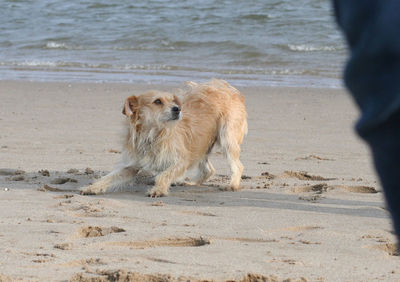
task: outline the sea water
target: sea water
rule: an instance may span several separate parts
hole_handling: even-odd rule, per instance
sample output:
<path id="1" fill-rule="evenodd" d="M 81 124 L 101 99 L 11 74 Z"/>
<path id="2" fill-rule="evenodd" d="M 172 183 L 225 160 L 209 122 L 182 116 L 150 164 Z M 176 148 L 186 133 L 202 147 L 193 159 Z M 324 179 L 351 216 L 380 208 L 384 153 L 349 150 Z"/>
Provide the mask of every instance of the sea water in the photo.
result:
<path id="1" fill-rule="evenodd" d="M 341 35 L 334 21 L 331 3 L 327 0 L 169 0 L 130 1 L 126 0 L 71 0 L 67 1 L 47 0 L 0 0 L 0 79 L 45 81 L 156 83 L 180 83 L 187 80 L 203 81 L 215 77 L 225 79 L 235 85 L 341 87 L 341 74 L 347 51 Z"/>

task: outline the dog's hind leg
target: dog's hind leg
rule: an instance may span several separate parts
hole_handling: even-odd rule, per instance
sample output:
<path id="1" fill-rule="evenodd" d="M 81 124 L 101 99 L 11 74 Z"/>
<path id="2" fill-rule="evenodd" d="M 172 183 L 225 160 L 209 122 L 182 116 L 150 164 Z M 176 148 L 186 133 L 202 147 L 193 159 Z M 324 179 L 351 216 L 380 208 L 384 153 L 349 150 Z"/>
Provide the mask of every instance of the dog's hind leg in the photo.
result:
<path id="1" fill-rule="evenodd" d="M 137 175 L 138 170 L 132 167 L 121 167 L 123 168 L 118 168 L 111 172 L 107 175 L 103 177 L 98 181 L 91 185 L 82 189 L 80 194 L 87 195 L 102 194 L 108 192 L 117 190 L 122 187 L 127 185 L 135 179 L 133 178 Z"/>
<path id="2" fill-rule="evenodd" d="M 229 186 L 225 189 L 228 190 L 235 191 L 240 189 L 240 183 L 242 174 L 244 167 L 239 159 L 241 150 L 240 147 L 240 143 L 242 142 L 244 133 L 242 130 L 238 132 L 237 128 L 231 123 L 225 123 L 220 129 L 219 140 L 218 140 L 229 163 L 232 175 L 231 176 L 231 180 Z"/>
<path id="3" fill-rule="evenodd" d="M 214 175 L 215 171 L 214 167 L 208 159 L 208 154 L 204 159 L 200 161 L 198 165 L 196 174 L 193 178 L 190 184 L 195 185 L 199 185 L 206 181 L 213 175 Z"/>
<path id="4" fill-rule="evenodd" d="M 240 160 L 239 159 L 240 153 L 240 149 L 239 145 L 235 146 L 230 146 L 227 151 L 227 158 L 232 172 L 231 179 L 229 186 L 227 190 L 231 190 L 235 191 L 240 189 L 240 183 L 242 174 L 244 167 Z"/>

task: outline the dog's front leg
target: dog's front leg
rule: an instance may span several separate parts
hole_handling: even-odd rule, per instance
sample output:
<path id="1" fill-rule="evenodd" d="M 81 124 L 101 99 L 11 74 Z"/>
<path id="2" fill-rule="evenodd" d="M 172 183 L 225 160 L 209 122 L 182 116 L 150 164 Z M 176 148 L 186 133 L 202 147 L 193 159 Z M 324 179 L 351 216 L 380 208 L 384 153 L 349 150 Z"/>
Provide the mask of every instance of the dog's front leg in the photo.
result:
<path id="1" fill-rule="evenodd" d="M 181 164 L 179 164 L 170 167 L 166 170 L 157 175 L 155 179 L 155 186 L 151 189 L 148 192 L 148 196 L 151 197 L 160 197 L 168 195 L 168 191 L 170 186 L 173 182 L 184 174 L 187 168 L 187 167 Z"/>
<path id="2" fill-rule="evenodd" d="M 132 181 L 137 174 L 138 170 L 133 167 L 121 167 L 123 168 L 118 168 L 111 172 L 107 175 L 103 177 L 98 181 L 89 186 L 82 189 L 80 194 L 86 195 L 103 194 L 109 191 L 113 191 L 127 184 Z"/>

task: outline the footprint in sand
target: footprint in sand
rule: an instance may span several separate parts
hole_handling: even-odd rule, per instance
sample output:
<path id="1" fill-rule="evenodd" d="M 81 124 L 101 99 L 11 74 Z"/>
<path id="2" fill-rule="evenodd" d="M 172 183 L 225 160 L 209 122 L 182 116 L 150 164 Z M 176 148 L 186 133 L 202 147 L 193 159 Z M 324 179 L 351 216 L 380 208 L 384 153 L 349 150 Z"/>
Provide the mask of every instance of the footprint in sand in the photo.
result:
<path id="1" fill-rule="evenodd" d="M 85 174 L 90 175 L 94 174 L 94 170 L 88 167 L 85 169 Z"/>
<path id="2" fill-rule="evenodd" d="M 319 195 L 313 195 L 309 196 L 301 196 L 297 199 L 313 203 L 318 203 L 318 201 L 322 199 L 322 198 L 324 198 Z"/>
<path id="3" fill-rule="evenodd" d="M 2 168 L 4 169 L 0 169 L 0 176 L 7 176 L 20 175 L 25 174 L 25 171 L 16 169 L 10 169 Z"/>
<path id="4" fill-rule="evenodd" d="M 50 172 L 48 170 L 44 169 L 40 170 L 37 172 L 43 176 L 48 177 L 50 177 Z"/>
<path id="5" fill-rule="evenodd" d="M 46 192 L 46 191 L 57 192 L 76 192 L 76 190 L 70 189 L 62 189 L 50 186 L 46 184 L 37 188 L 37 191 Z"/>
<path id="6" fill-rule="evenodd" d="M 55 199 L 69 199 L 74 197 L 74 195 L 70 194 L 64 194 L 66 195 L 62 195 L 53 197 Z"/>
<path id="7" fill-rule="evenodd" d="M 21 175 L 17 175 L 15 176 L 14 176 L 7 178 L 7 180 L 14 181 L 23 181 L 25 180 L 25 176 Z"/>
<path id="8" fill-rule="evenodd" d="M 106 216 L 107 210 L 106 212 L 105 208 L 100 201 L 96 203 L 84 203 L 74 207 L 71 207 L 70 211 L 78 211 L 79 213 L 74 214 L 74 216 L 81 217 L 99 217 Z"/>
<path id="9" fill-rule="evenodd" d="M 291 192 L 296 193 L 301 193 L 314 192 L 319 193 L 319 194 L 330 190 L 339 189 L 344 190 L 348 192 L 355 193 L 378 193 L 378 192 L 374 187 L 366 186 L 360 186 L 338 185 L 333 185 L 331 186 L 326 183 L 320 183 L 320 184 L 295 187 L 291 188 Z"/>
<path id="10" fill-rule="evenodd" d="M 215 239 L 218 239 L 223 240 L 240 242 L 249 243 L 274 243 L 279 242 L 278 240 L 274 239 L 253 238 L 239 237 L 219 237 Z"/>
<path id="11" fill-rule="evenodd" d="M 264 281 L 271 281 L 271 282 L 275 281 L 279 281 L 282 279 L 277 279 L 279 278 L 273 275 L 266 276 L 258 274 L 253 273 L 249 273 L 241 279 L 240 282 L 245 282 Z M 303 282 L 308 280 L 302 280 L 302 279 L 298 282 Z M 284 281 L 290 281 L 290 279 L 286 279 L 288 280 L 281 280 Z"/>
<path id="12" fill-rule="evenodd" d="M 378 193 L 378 192 L 374 187 L 366 186 L 356 186 L 340 185 L 336 185 L 338 186 L 333 186 L 333 188 L 336 188 L 345 190 L 349 192 L 356 193 Z"/>
<path id="13" fill-rule="evenodd" d="M 300 180 L 317 181 L 323 181 L 336 180 L 336 178 L 327 178 L 320 176 L 311 175 L 306 172 L 302 171 L 298 172 L 292 171 L 285 171 L 282 176 L 283 178 L 287 177 L 292 178 L 296 178 Z"/>
<path id="14" fill-rule="evenodd" d="M 72 168 L 68 170 L 67 173 L 70 174 L 75 174 L 75 175 L 79 174 L 79 170 L 74 168 Z"/>
<path id="15" fill-rule="evenodd" d="M 124 269 L 119 269 L 117 270 L 96 270 L 95 272 L 86 270 L 87 276 L 83 273 L 79 273 L 74 275 L 69 281 L 71 282 L 94 281 L 116 281 L 116 277 L 119 281 L 209 281 L 207 280 L 201 280 L 191 277 L 181 276 L 177 278 L 172 276 L 171 274 L 143 274 L 135 272 L 131 272 Z M 265 276 L 260 274 L 254 273 L 248 273 L 242 278 L 236 281 L 244 282 L 267 281 L 288 281 L 291 279 L 280 279 L 273 275 Z M 155 261 L 159 262 L 176 263 L 168 261 L 156 259 Z M 296 281 L 303 282 L 309 281 L 303 277 Z"/>
<path id="16" fill-rule="evenodd" d="M 272 180 L 278 178 L 284 178 L 282 179 L 289 178 L 295 178 L 300 180 L 313 181 L 323 181 L 336 180 L 336 178 L 327 178 L 320 176 L 311 175 L 306 172 L 302 171 L 298 172 L 294 171 L 284 171 L 284 173 L 279 175 L 274 175 L 268 172 L 264 172 L 260 174 L 262 175 L 255 178 L 261 179 L 265 179 Z"/>
<path id="17" fill-rule="evenodd" d="M 383 244 L 371 246 L 372 248 L 380 250 L 386 252 L 388 255 L 393 256 L 400 256 L 399 248 L 398 244 L 388 243 L 384 243 L 386 244 Z"/>
<path id="18" fill-rule="evenodd" d="M 315 155 L 310 155 L 303 157 L 299 157 L 295 159 L 296 161 L 301 160 L 315 160 L 322 161 L 320 160 L 329 161 L 334 161 L 334 159 L 326 158 Z"/>
<path id="19" fill-rule="evenodd" d="M 153 257 L 144 256 L 143 258 L 144 258 L 151 261 L 161 263 L 176 264 L 177 264 L 176 262 L 164 259 L 157 258 Z"/>
<path id="20" fill-rule="evenodd" d="M 64 184 L 68 182 L 76 183 L 79 182 L 75 179 L 67 177 L 61 177 L 53 179 L 50 183 L 53 184 Z"/>
<path id="21" fill-rule="evenodd" d="M 62 250 L 71 250 L 72 248 L 72 244 L 70 243 L 62 243 L 54 245 L 54 248 Z"/>
<path id="22" fill-rule="evenodd" d="M 152 240 L 140 241 L 116 242 L 109 242 L 105 244 L 116 246 L 126 246 L 132 248 L 136 248 L 140 249 L 160 247 L 194 247 L 203 246 L 207 245 L 211 243 L 209 239 L 201 237 L 197 238 L 187 237 L 189 238 L 164 238 Z"/>
<path id="23" fill-rule="evenodd" d="M 187 210 L 183 210 L 185 211 L 180 211 L 180 213 L 187 214 L 197 215 L 204 216 L 209 216 L 214 217 L 218 215 L 211 213 L 207 212 L 193 211 Z"/>
<path id="24" fill-rule="evenodd" d="M 275 175 L 271 174 L 268 172 L 265 172 L 261 173 L 262 178 L 263 178 L 270 180 L 275 179 L 276 177 Z"/>
<path id="25" fill-rule="evenodd" d="M 135 272 L 131 272 L 124 269 L 117 270 L 95 270 L 97 272 L 85 271 L 90 274 L 86 276 L 84 273 L 79 273 L 74 275 L 69 281 L 71 282 L 94 281 L 197 281 L 199 280 L 189 277 L 184 277 L 182 276 L 178 278 L 173 277 L 169 274 L 143 274 Z M 244 282 L 251 281 L 270 281 L 268 280 L 247 280 Z M 93 276 L 97 274 L 99 276 Z"/>
<path id="26" fill-rule="evenodd" d="M 46 263 L 52 261 L 53 261 L 56 256 L 54 254 L 42 253 L 33 253 L 23 252 L 22 254 L 35 257 L 35 259 L 32 259 L 32 262 L 37 263 Z M 2 282 L 1 278 L 0 276 L 0 282 L 1 280 Z"/>
<path id="27" fill-rule="evenodd" d="M 95 237 L 99 237 L 111 234 L 112 233 L 117 233 L 124 232 L 126 231 L 122 228 L 121 228 L 114 226 L 108 228 L 96 226 L 86 226 L 88 227 L 83 227 L 79 230 L 78 235 L 78 236 L 82 238 Z"/>
<path id="28" fill-rule="evenodd" d="M 314 230 L 323 229 L 323 227 L 317 226 L 291 226 L 293 227 L 288 227 L 281 229 L 275 230 L 278 231 L 288 231 L 297 232 L 310 231 Z"/>
<path id="29" fill-rule="evenodd" d="M 277 259 L 274 258 L 268 262 L 275 263 L 285 263 L 291 265 L 299 265 L 304 266 L 304 263 L 300 261 L 292 259 Z M 273 281 L 279 281 L 277 280 L 271 280 Z M 269 281 L 270 281 L 270 280 L 266 280 Z M 257 279 L 256 281 L 258 281 Z M 306 279 L 305 281 L 307 281 Z"/>
<path id="30" fill-rule="evenodd" d="M 300 186 L 291 188 L 291 191 L 294 193 L 302 193 L 313 192 L 322 193 L 327 191 L 329 187 L 326 183 L 323 183 L 314 185 Z"/>
<path id="31" fill-rule="evenodd" d="M 76 267 L 83 266 L 81 267 L 89 266 L 107 265 L 106 264 L 102 259 L 98 258 L 87 258 L 89 259 L 85 259 L 73 260 L 65 263 L 57 264 L 57 266 L 66 267 Z"/>
<path id="32" fill-rule="evenodd" d="M 362 239 L 371 240 L 381 244 L 375 245 L 369 245 L 365 247 L 369 248 L 379 250 L 386 252 L 388 255 L 393 256 L 400 256 L 399 246 L 400 245 L 391 243 L 389 239 L 388 238 L 381 235 L 372 235 L 368 234 L 361 237 Z"/>

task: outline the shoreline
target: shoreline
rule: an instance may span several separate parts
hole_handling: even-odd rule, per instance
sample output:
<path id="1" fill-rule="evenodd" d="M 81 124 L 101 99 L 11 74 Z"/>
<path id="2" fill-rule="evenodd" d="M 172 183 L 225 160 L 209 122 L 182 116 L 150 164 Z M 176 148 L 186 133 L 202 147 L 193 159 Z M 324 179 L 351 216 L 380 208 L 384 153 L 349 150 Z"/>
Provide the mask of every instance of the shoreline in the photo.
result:
<path id="1" fill-rule="evenodd" d="M 226 184 L 229 167 L 217 150 L 210 159 L 217 172 L 212 179 L 200 187 L 172 187 L 169 197 L 153 199 L 144 196 L 149 187 L 142 185 L 127 187 L 126 191 L 98 196 L 79 195 L 79 189 L 112 169 L 120 157 L 122 120 L 121 110 L 125 97 L 152 89 L 172 90 L 183 85 L 143 84 L 0 81 L 0 215 L 0 279 L 11 279 L 65 281 L 73 278 L 83 282 L 87 278 L 106 279 L 112 271 L 157 275 L 181 276 L 219 281 L 240 280 L 249 273 L 261 275 L 281 281 L 288 279 L 312 281 L 331 281 L 400 280 L 399 256 L 394 251 L 395 238 L 367 147 L 355 134 L 352 127 L 359 114 L 349 95 L 342 89 L 289 87 L 237 87 L 245 97 L 248 113 L 249 132 L 243 143 L 241 159 L 245 167 L 241 192 L 223 192 L 218 188 Z"/>
<path id="2" fill-rule="evenodd" d="M 230 84 L 243 87 L 290 87 L 313 88 L 328 88 L 339 89 L 343 88 L 343 81 L 339 72 L 338 77 L 332 77 L 314 75 L 284 74 L 286 73 L 279 74 L 269 73 L 271 74 L 247 76 L 246 74 L 211 74 L 207 72 L 191 72 L 189 71 L 181 73 L 156 73 L 152 74 L 140 73 L 134 73 L 119 71 L 112 72 L 92 71 L 82 71 L 55 70 L 51 71 L 39 69 L 32 69 L 30 68 L 17 70 L 4 68 L 0 70 L 0 76 L 2 76 L 2 81 L 19 81 L 45 83 L 72 83 L 79 84 L 83 83 L 94 84 L 119 84 L 150 85 L 178 85 L 194 78 L 201 82 L 206 81 L 213 77 L 228 81 Z"/>

